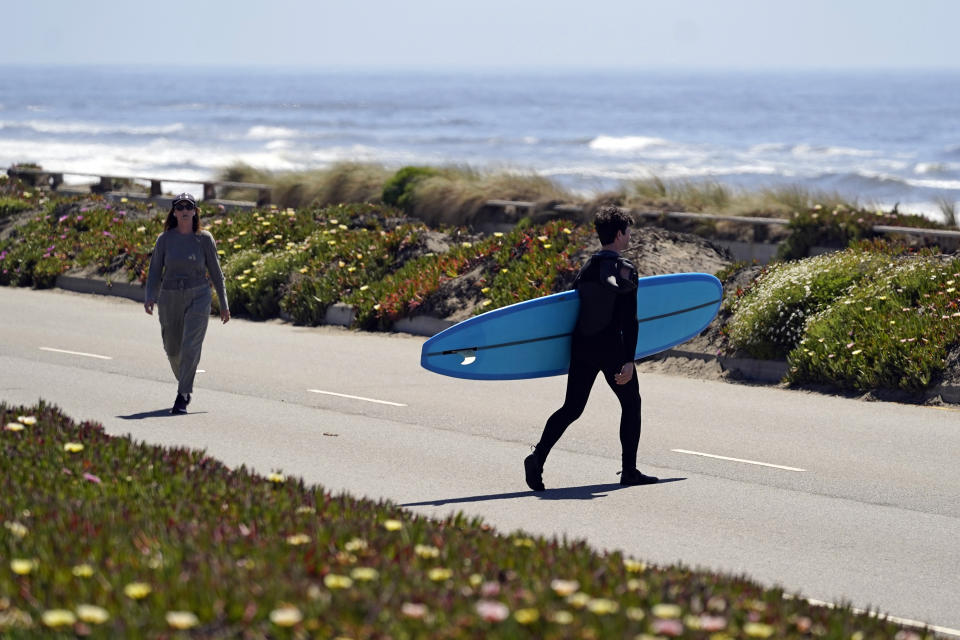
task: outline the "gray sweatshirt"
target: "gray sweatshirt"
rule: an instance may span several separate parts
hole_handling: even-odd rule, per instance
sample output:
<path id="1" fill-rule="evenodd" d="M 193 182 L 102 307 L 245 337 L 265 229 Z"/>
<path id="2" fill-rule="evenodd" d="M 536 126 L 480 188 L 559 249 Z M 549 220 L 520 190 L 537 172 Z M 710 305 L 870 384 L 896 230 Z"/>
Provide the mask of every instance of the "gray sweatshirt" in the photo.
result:
<path id="1" fill-rule="evenodd" d="M 151 258 L 146 286 L 145 302 L 157 301 L 160 288 L 177 288 L 178 281 L 183 282 L 185 288 L 200 286 L 207 282 L 207 273 L 214 286 L 222 309 L 229 310 L 224 284 L 224 278 L 219 263 L 214 239 L 208 231 L 183 234 L 174 229 L 164 232 L 158 236 Z"/>

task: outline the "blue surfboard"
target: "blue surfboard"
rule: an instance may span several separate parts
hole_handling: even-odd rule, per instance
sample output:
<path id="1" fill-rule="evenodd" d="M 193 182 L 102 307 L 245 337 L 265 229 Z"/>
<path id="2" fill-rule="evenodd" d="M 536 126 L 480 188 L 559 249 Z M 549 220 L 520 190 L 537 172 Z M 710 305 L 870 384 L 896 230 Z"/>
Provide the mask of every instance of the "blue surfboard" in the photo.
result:
<path id="1" fill-rule="evenodd" d="M 421 366 L 436 373 L 459 378 L 483 380 L 523 379 L 564 374 L 569 369 L 571 337 L 579 314 L 579 294 L 575 291 L 567 291 L 503 307 L 463 321 L 431 337 L 422 345 Z M 639 278 L 637 316 L 640 323 L 636 359 L 660 352 L 689 340 L 705 329 L 717 314 L 722 298 L 722 285 L 716 277 L 701 273 L 682 273 Z"/>

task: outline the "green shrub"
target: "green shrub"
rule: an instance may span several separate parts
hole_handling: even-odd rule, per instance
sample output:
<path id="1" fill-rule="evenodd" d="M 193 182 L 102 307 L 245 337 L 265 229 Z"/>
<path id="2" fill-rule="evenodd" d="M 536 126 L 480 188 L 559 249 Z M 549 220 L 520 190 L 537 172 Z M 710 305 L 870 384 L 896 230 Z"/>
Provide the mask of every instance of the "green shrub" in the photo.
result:
<path id="1" fill-rule="evenodd" d="M 731 345 L 755 358 L 768 359 L 784 358 L 803 339 L 807 319 L 829 305 L 862 279 L 871 276 L 889 260 L 882 254 L 852 250 L 786 263 L 776 263 L 764 270 L 744 295 L 734 302 L 732 319 L 728 328 Z"/>
<path id="2" fill-rule="evenodd" d="M 426 178 L 440 174 L 438 170 L 428 167 L 409 166 L 399 169 L 384 185 L 381 198 L 386 205 L 395 206 L 408 212 L 413 209 L 415 202 L 414 192 L 417 182 Z"/>
<path id="3" fill-rule="evenodd" d="M 943 369 L 947 355 L 960 340 L 960 260 L 933 256 L 886 256 L 870 276 L 826 308 L 808 319 L 805 337 L 789 355 L 789 380 L 795 383 L 829 384 L 848 389 L 899 389 L 916 392 L 928 388 Z"/>
<path id="4" fill-rule="evenodd" d="M 32 204 L 18 198 L 0 196 L 0 218 L 4 218 L 10 216 L 26 211 L 32 208 Z"/>

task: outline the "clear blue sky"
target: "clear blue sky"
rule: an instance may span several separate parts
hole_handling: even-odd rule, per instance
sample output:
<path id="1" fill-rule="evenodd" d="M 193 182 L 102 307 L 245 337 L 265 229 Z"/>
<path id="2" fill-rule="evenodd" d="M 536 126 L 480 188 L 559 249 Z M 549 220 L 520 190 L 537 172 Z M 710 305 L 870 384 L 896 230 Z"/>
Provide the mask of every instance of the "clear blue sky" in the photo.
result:
<path id="1" fill-rule="evenodd" d="M 158 3 L 135 0 L 5 0 L 1 13 L 0 64 L 110 64 L 270 66 L 412 68 L 582 67 L 791 69 L 896 68 L 960 68 L 960 49 L 956 46 L 960 0 L 268 0 L 166 0 Z"/>

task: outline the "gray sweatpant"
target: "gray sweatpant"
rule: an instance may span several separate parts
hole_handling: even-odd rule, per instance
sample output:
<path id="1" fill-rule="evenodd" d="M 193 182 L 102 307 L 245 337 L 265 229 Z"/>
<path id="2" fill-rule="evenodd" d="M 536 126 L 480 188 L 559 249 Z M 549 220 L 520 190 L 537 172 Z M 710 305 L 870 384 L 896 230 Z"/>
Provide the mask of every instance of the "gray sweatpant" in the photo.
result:
<path id="1" fill-rule="evenodd" d="M 202 344 L 207 328 L 211 310 L 212 296 L 209 284 L 189 289 L 162 289 L 158 298 L 159 318 L 164 348 L 175 376 L 178 381 L 178 393 L 185 395 L 192 393 L 194 380 L 201 355 Z"/>

